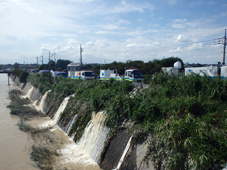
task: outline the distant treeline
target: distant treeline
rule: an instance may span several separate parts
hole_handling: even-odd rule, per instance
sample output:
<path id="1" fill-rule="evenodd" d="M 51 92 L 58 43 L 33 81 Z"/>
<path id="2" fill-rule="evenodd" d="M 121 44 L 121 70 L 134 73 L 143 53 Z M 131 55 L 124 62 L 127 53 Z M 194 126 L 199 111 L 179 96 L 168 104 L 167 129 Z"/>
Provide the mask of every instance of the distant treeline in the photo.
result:
<path id="1" fill-rule="evenodd" d="M 142 70 L 142 71 L 144 75 L 144 79 L 146 83 L 149 82 L 152 76 L 153 75 L 160 72 L 162 67 L 172 67 L 173 65 L 176 61 L 180 61 L 183 67 L 183 62 L 180 58 L 176 57 L 168 57 L 170 58 L 165 58 L 160 60 L 156 59 L 152 61 L 146 62 L 139 60 L 134 61 L 130 60 L 129 60 L 125 62 L 117 62 L 115 61 L 111 63 L 107 64 L 85 64 L 83 65 L 83 69 L 89 69 L 93 71 L 94 71 L 95 75 L 99 77 L 100 70 L 103 69 L 109 69 L 111 70 L 116 69 L 118 73 L 118 74 L 123 75 L 126 69 L 128 69 L 131 67 L 136 68 Z M 52 60 L 47 64 L 43 64 L 38 66 L 38 70 L 47 70 L 66 71 L 67 73 L 67 65 L 73 61 L 59 59 L 56 63 Z M 26 79 L 27 77 L 27 73 L 22 73 L 16 69 L 16 72 L 13 73 L 19 77 L 20 77 L 20 73 L 23 80 L 22 81 Z"/>
<path id="2" fill-rule="evenodd" d="M 135 67 L 142 70 L 144 75 L 152 75 L 155 73 L 160 72 L 162 67 L 172 67 L 173 65 L 176 61 L 180 61 L 182 64 L 183 66 L 183 62 L 180 58 L 176 57 L 168 57 L 170 58 L 165 58 L 160 60 L 156 59 L 152 61 L 146 62 L 139 60 L 135 61 L 129 60 L 125 62 L 116 62 L 116 61 L 109 64 L 99 65 L 100 64 L 94 65 L 89 65 L 83 66 L 87 69 L 92 69 L 96 75 L 100 75 L 99 74 L 100 69 L 117 69 L 118 73 L 121 75 L 123 75 L 125 70 L 130 68 L 131 67 Z"/>
<path id="3" fill-rule="evenodd" d="M 123 75 L 125 70 L 130 68 L 131 67 L 135 67 L 142 70 L 145 75 L 152 75 L 155 73 L 160 72 L 162 66 L 163 67 L 172 67 L 175 62 L 180 60 L 183 66 L 183 62 L 180 58 L 176 57 L 168 57 L 170 58 L 165 58 L 160 60 L 156 59 L 152 61 L 146 62 L 139 60 L 134 61 L 130 60 L 129 60 L 125 62 L 117 62 L 115 61 L 111 63 L 107 64 L 87 64 L 83 65 L 83 69 L 90 69 L 94 71 L 95 75 L 99 75 L 100 69 L 117 69 L 118 73 L 121 75 Z M 67 71 L 67 65 L 72 62 L 69 60 L 63 60 L 59 59 L 56 63 L 56 70 L 59 71 L 63 71 L 63 70 Z M 55 62 L 51 60 L 48 64 L 44 64 L 39 66 L 38 69 L 41 70 L 49 69 L 50 68 L 51 70 L 55 70 Z"/>

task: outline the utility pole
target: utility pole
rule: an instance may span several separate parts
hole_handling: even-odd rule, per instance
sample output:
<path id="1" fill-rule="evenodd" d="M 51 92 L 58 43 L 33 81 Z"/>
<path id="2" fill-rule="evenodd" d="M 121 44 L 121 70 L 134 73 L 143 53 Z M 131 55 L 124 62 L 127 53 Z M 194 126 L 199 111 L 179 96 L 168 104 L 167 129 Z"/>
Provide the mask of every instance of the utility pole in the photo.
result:
<path id="1" fill-rule="evenodd" d="M 38 56 L 36 57 L 37 61 L 37 69 L 38 67 Z"/>
<path id="2" fill-rule="evenodd" d="M 227 29 L 225 29 L 224 41 L 223 46 L 224 44 L 223 53 L 223 63 L 221 64 L 225 65 L 225 60 L 226 46 L 226 31 Z"/>
<path id="3" fill-rule="evenodd" d="M 41 62 L 42 60 L 42 64 L 43 66 L 43 55 L 41 56 L 40 57 L 42 58 Z"/>
<path id="4" fill-rule="evenodd" d="M 50 50 L 49 52 L 49 72 L 50 70 Z"/>
<path id="5" fill-rule="evenodd" d="M 83 49 L 81 47 L 81 43 L 80 46 L 80 64 L 82 67 L 82 55 Z"/>
<path id="6" fill-rule="evenodd" d="M 56 70 L 56 62 L 55 53 L 53 53 L 55 62 L 55 72 Z"/>

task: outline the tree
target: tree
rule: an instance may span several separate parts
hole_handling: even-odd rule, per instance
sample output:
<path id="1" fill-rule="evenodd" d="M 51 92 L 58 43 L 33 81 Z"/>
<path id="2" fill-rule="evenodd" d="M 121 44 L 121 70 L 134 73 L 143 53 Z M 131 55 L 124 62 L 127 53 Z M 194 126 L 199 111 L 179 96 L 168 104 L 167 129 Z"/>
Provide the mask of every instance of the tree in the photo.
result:
<path id="1" fill-rule="evenodd" d="M 43 64 L 38 66 L 38 70 L 48 70 L 49 69 L 49 65 L 47 64 Z"/>
<path id="2" fill-rule="evenodd" d="M 19 63 L 16 62 L 13 67 L 15 69 L 19 69 Z"/>
<path id="3" fill-rule="evenodd" d="M 29 73 L 25 71 L 21 71 L 19 77 L 19 79 L 21 83 L 25 83 L 27 80 L 27 76 L 28 78 Z"/>
<path id="4" fill-rule="evenodd" d="M 59 59 L 56 64 L 57 70 L 59 71 L 67 69 L 67 65 L 71 63 L 71 61 L 69 60 L 63 60 Z"/>
<path id="5" fill-rule="evenodd" d="M 173 67 L 174 63 L 178 61 L 180 61 L 183 67 L 184 62 L 183 64 L 183 62 L 180 58 L 176 57 L 170 57 L 168 58 L 167 58 L 160 60 L 160 63 L 161 67 Z"/>

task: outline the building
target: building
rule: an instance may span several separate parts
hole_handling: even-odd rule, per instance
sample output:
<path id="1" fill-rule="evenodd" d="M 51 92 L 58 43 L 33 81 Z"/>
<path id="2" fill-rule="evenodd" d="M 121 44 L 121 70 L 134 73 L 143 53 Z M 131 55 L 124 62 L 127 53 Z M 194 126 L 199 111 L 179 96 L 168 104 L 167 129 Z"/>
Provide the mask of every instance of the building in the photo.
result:
<path id="1" fill-rule="evenodd" d="M 78 71 L 82 70 L 82 66 L 81 63 L 71 63 L 67 65 L 68 75 L 69 76 L 74 76 L 76 71 Z"/>

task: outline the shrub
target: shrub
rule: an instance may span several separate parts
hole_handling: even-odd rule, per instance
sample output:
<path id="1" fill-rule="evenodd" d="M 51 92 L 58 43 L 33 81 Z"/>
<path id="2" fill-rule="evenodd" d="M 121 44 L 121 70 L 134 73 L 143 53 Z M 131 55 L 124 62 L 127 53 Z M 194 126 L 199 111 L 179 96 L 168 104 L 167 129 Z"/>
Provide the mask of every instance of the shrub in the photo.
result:
<path id="1" fill-rule="evenodd" d="M 29 74 L 27 71 L 21 71 L 19 77 L 19 79 L 21 83 L 25 83 L 27 80 L 27 78 Z"/>

